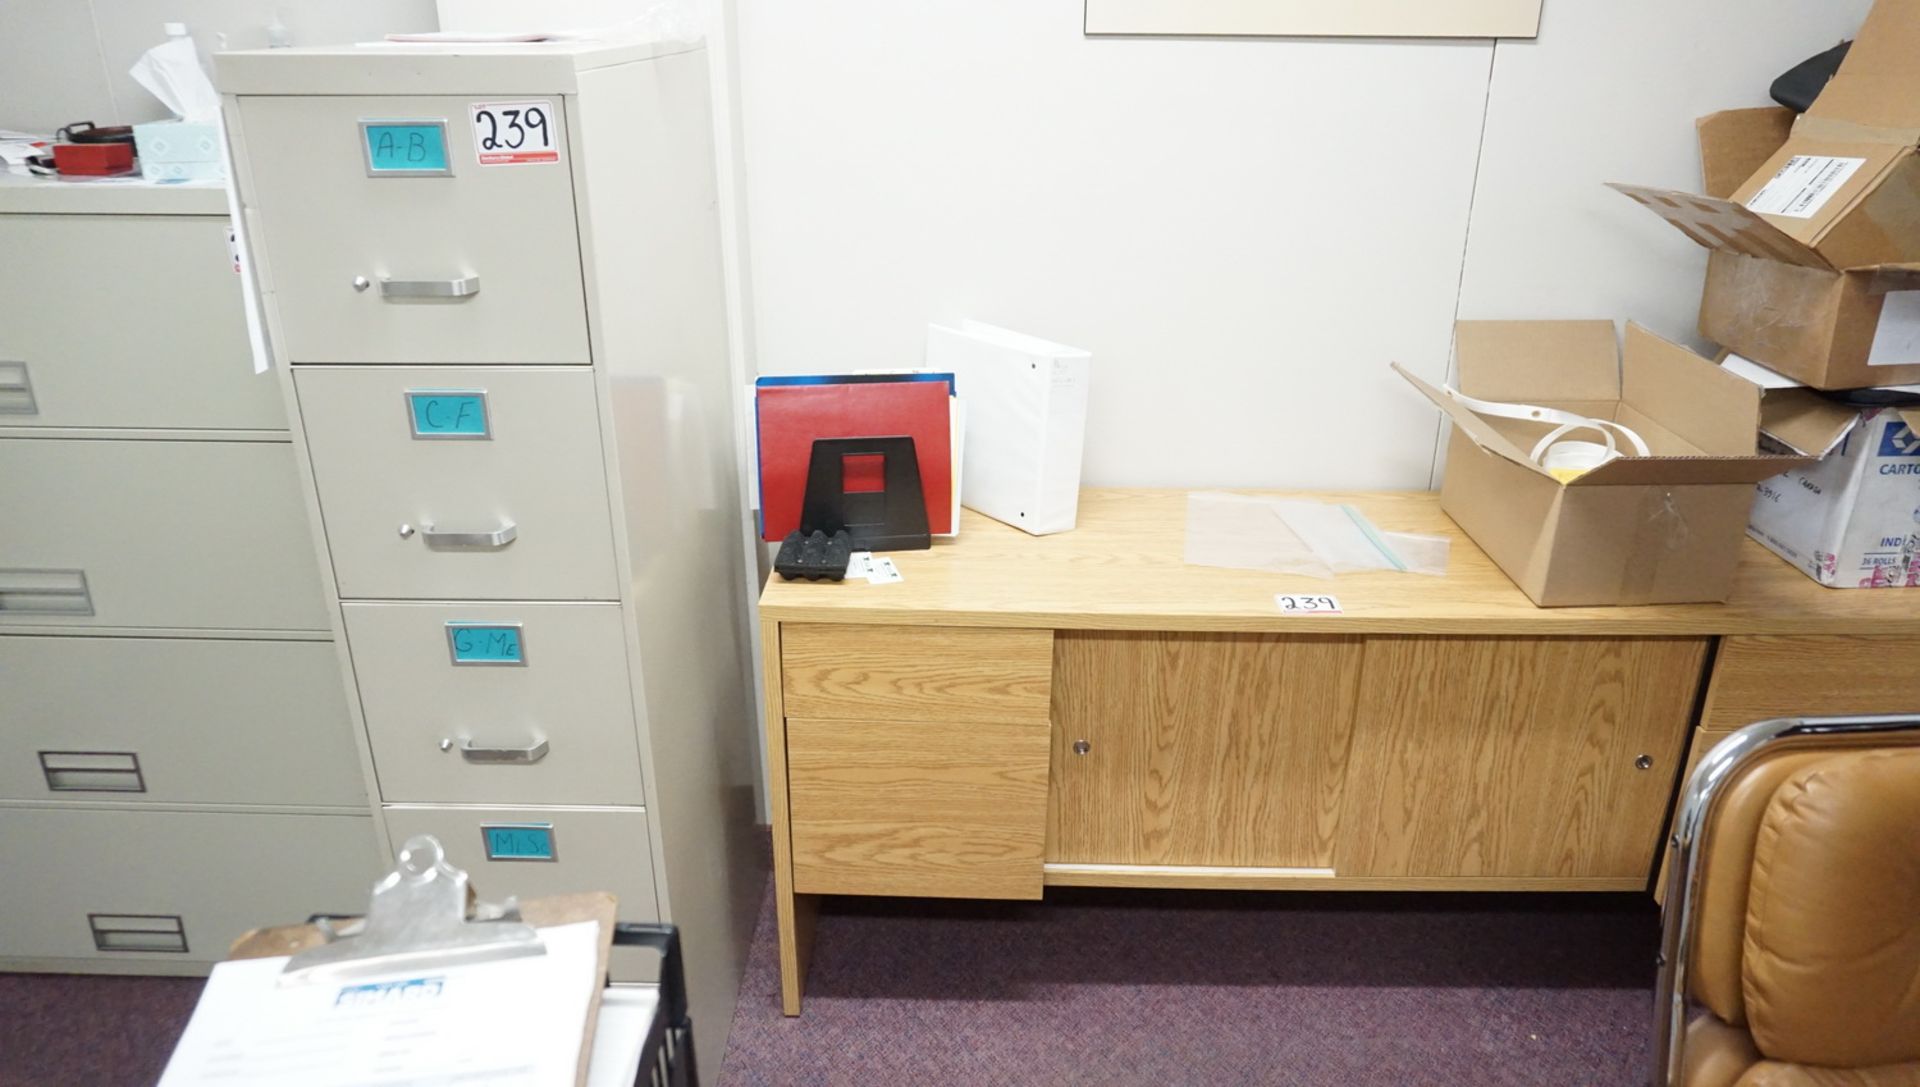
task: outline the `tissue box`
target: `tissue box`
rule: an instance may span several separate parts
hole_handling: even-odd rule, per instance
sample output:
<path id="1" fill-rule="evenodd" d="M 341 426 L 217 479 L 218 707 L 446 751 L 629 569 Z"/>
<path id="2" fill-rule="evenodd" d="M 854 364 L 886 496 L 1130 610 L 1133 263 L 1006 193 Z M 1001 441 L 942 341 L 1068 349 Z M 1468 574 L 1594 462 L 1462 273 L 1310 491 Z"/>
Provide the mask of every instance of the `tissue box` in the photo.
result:
<path id="1" fill-rule="evenodd" d="M 143 176 L 149 180 L 224 179 L 225 175 L 221 152 L 219 128 L 214 124 L 167 121 L 134 125 L 135 143 Z"/>

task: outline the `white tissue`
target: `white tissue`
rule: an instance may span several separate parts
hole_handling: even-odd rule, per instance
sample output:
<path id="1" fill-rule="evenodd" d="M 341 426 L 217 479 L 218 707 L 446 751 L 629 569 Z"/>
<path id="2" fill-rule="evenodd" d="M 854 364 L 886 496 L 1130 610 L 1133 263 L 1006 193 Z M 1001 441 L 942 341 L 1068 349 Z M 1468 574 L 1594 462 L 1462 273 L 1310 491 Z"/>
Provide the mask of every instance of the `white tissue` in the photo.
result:
<path id="1" fill-rule="evenodd" d="M 181 120 L 189 123 L 218 124 L 220 111 L 219 97 L 201 65 L 192 38 L 176 36 L 144 53 L 129 70 L 132 77 L 158 99 Z"/>

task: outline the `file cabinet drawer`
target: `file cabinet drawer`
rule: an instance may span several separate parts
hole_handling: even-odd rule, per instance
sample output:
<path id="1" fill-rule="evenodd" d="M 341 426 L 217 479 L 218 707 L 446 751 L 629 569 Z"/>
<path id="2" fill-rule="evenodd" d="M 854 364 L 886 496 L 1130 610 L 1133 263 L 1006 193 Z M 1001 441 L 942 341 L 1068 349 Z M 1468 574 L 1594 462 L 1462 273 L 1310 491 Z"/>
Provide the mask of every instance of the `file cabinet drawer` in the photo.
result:
<path id="1" fill-rule="evenodd" d="M 563 105 L 554 95 L 544 118 L 557 161 L 505 167 L 481 167 L 476 159 L 471 114 L 472 97 L 247 96 L 238 100 L 251 174 L 248 190 L 251 229 L 279 308 L 282 346 L 294 363 L 587 363 L 588 355 L 584 293 Z M 444 173 L 435 177 L 371 171 L 360 122 L 374 120 L 444 123 Z"/>
<path id="2" fill-rule="evenodd" d="M 328 625 L 292 448 L 283 442 L 0 439 L 0 626 L 32 624 L 143 628 L 325 630 Z"/>
<path id="3" fill-rule="evenodd" d="M 274 375 L 253 373 L 240 288 L 228 245 L 229 221 L 225 216 L 4 215 L 0 221 L 0 369 L 0 425 L 124 428 L 197 428 L 286 429 L 285 410 Z M 97 313 L 77 311 L 77 304 L 99 305 Z"/>
<path id="4" fill-rule="evenodd" d="M 88 960 L 129 963 L 218 962 L 236 937 L 261 925 L 297 922 L 317 912 L 362 913 L 382 866 L 371 817 L 15 808 L 6 814 L 7 833 L 0 836 L 0 893 L 0 958 Z"/>
<path id="5" fill-rule="evenodd" d="M 640 804 L 643 790 L 620 607 L 614 604 L 473 605 L 348 603 L 342 609 L 383 800 L 396 803 Z"/>
<path id="6" fill-rule="evenodd" d="M 0 799 L 365 807 L 366 795 L 332 642 L 14 636 L 0 637 L 0 761 Z"/>
<path id="7" fill-rule="evenodd" d="M 342 598 L 618 600 L 618 587 L 610 511 L 592 371 L 305 368 L 294 377 L 337 583 Z M 472 416 L 484 398 L 485 434 L 467 417 L 449 425 L 458 439 L 417 437 L 409 391 L 457 403 Z M 435 424 L 452 420 L 422 400 L 422 419 Z"/>
<path id="8" fill-rule="evenodd" d="M 486 901 L 597 891 L 614 893 L 620 921 L 654 921 L 660 918 L 653 876 L 647 814 L 638 810 L 389 806 L 384 813 L 395 850 L 414 834 L 433 834 L 442 844 L 450 863 L 468 872 L 473 886 Z M 482 828 L 529 826 L 547 833 L 554 860 L 490 859 Z M 658 956 L 642 950 L 614 951 L 609 974 L 615 981 L 651 981 L 657 977 Z"/>

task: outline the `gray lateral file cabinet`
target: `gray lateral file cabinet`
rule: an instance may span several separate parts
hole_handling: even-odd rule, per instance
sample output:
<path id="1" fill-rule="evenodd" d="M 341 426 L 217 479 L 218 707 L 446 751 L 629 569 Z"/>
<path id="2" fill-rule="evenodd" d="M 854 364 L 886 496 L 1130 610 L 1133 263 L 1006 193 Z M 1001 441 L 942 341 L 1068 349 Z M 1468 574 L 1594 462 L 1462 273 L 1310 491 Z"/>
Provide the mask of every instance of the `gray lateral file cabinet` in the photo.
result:
<path id="1" fill-rule="evenodd" d="M 387 843 L 431 831 L 486 896 L 614 890 L 624 920 L 668 920 L 682 927 L 702 1064 L 717 1069 L 756 910 L 760 862 L 752 840 L 753 724 L 746 644 L 745 512 L 737 488 L 706 55 L 698 45 L 577 43 L 397 46 L 225 53 L 215 63 L 274 354 L 282 366 L 349 682 Z M 650 968 L 615 957 L 616 980 Z"/>
<path id="2" fill-rule="evenodd" d="M 278 381 L 252 371 L 225 191 L 217 186 L 88 185 L 0 172 L 0 832 L 0 970 L 204 974 L 248 928 L 361 905 L 383 866 L 347 699 L 339 686 L 322 584 Z"/>

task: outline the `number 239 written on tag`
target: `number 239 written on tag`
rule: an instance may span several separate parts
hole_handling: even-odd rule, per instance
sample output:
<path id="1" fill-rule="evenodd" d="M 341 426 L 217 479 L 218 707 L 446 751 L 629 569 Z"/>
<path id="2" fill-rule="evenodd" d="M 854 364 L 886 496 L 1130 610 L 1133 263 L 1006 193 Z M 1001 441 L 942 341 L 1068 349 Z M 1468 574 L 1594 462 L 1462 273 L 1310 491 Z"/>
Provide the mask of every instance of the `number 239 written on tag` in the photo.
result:
<path id="1" fill-rule="evenodd" d="M 1278 594 L 1274 597 L 1276 605 L 1283 614 L 1292 615 L 1325 614 L 1337 615 L 1344 613 L 1336 597 L 1323 594 L 1308 595 Z"/>
<path id="2" fill-rule="evenodd" d="M 483 166 L 555 163 L 559 161 L 557 125 L 552 104 L 544 101 L 473 103 L 472 108 L 472 123 L 475 152 L 478 163 Z"/>

